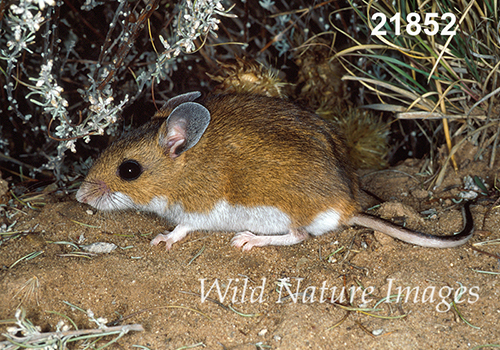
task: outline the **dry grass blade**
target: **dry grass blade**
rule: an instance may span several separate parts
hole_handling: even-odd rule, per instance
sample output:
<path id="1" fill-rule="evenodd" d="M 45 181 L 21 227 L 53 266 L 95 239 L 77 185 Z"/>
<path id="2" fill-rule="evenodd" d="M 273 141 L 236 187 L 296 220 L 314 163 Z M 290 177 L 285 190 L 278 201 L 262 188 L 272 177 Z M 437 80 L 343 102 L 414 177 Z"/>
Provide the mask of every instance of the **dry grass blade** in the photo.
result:
<path id="1" fill-rule="evenodd" d="M 34 210 L 38 210 L 42 208 L 42 207 L 46 205 L 45 198 L 45 194 L 43 193 L 34 195 L 30 193 L 23 194 L 23 195 L 19 197 L 15 195 L 13 191 L 11 189 L 10 193 L 12 197 L 22 205 L 27 207 L 30 209 Z"/>
<path id="2" fill-rule="evenodd" d="M 476 326 L 472 325 L 469 321 L 468 322 L 460 312 L 458 309 L 457 304 L 454 302 L 452 302 L 453 307 L 457 314 L 460 318 L 463 321 L 469 326 L 475 329 L 481 329 L 481 327 Z"/>
<path id="3" fill-rule="evenodd" d="M 230 305 L 229 304 L 228 308 L 235 313 L 240 316 L 245 317 L 259 317 L 263 315 L 259 313 L 250 314 L 246 314 L 236 310 Z"/>
<path id="4" fill-rule="evenodd" d="M 343 316 L 341 320 L 340 320 L 332 326 L 328 328 L 327 327 L 327 331 L 331 330 L 339 326 L 346 321 L 350 314 L 349 310 L 348 312 L 346 312 L 344 316 Z"/>
<path id="5" fill-rule="evenodd" d="M 489 271 L 477 270 L 472 269 L 472 271 L 479 273 L 485 274 L 496 275 L 500 275 L 500 272 Z"/>
<path id="6" fill-rule="evenodd" d="M 399 113 L 395 116 L 399 119 L 426 119 L 430 120 L 435 119 L 448 119 L 452 120 L 467 119 L 468 115 L 447 115 L 436 112 L 425 112 L 415 111 L 413 112 L 405 112 Z M 481 121 L 486 120 L 486 115 L 478 115 L 471 118 Z"/>
<path id="7" fill-rule="evenodd" d="M 190 345 L 183 346 L 176 349 L 177 350 L 191 349 L 194 348 L 199 347 L 203 347 L 203 348 L 207 346 L 204 343 L 200 342 L 201 343 L 198 343 Z"/>
<path id="8" fill-rule="evenodd" d="M 205 249 L 205 245 L 202 245 L 204 246 L 200 249 L 201 250 L 194 255 L 196 256 L 193 256 L 187 264 L 187 266 L 191 265 L 192 262 L 202 254 Z"/>
<path id="9" fill-rule="evenodd" d="M 419 96 L 402 88 L 395 86 L 392 84 L 374 79 L 360 77 L 356 77 L 344 76 L 342 80 L 358 81 L 371 90 L 376 91 L 380 95 L 392 96 L 391 93 L 396 93 L 403 97 L 411 99 L 415 99 L 415 100 L 419 98 Z M 372 85 L 381 87 L 386 89 L 390 91 L 390 93 L 375 89 Z"/>
<path id="10" fill-rule="evenodd" d="M 27 300 L 33 298 L 36 302 L 37 307 L 39 303 L 38 293 L 39 285 L 40 287 L 38 277 L 34 276 L 24 283 L 20 289 L 16 292 L 12 298 L 12 299 L 16 298 L 22 291 L 22 296 L 20 301 L 16 308 L 18 308 Z"/>
<path id="11" fill-rule="evenodd" d="M 453 39 L 453 36 L 449 36 L 435 63 L 432 68 L 429 76 L 431 76 L 438 68 L 438 66 L 441 60 L 442 59 L 446 49 L 450 44 L 452 39 Z M 463 13 L 455 28 L 455 30 L 459 28 L 460 24 L 467 18 L 468 13 L 474 4 L 476 2 L 472 1 L 471 1 Z"/>
<path id="12" fill-rule="evenodd" d="M 496 245 L 500 244 L 500 239 L 494 239 L 492 240 L 486 241 L 474 243 L 473 246 L 477 246 L 490 245 Z"/>
<path id="13" fill-rule="evenodd" d="M 9 269 L 11 269 L 15 266 L 22 261 L 25 261 L 33 259 L 40 255 L 44 253 L 44 251 L 37 251 L 39 252 L 34 252 L 22 257 L 16 261 L 10 266 L 9 265 Z"/>

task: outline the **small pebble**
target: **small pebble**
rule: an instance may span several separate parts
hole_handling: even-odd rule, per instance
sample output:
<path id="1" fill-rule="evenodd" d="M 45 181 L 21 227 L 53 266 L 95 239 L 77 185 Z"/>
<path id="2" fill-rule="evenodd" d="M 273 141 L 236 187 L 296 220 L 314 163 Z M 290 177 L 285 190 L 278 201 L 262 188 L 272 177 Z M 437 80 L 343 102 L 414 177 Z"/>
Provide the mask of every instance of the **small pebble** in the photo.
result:
<path id="1" fill-rule="evenodd" d="M 116 245 L 112 243 L 100 242 L 96 242 L 88 245 L 82 245 L 81 248 L 86 251 L 88 252 L 95 253 L 109 253 L 115 250 L 117 247 Z"/>
<path id="2" fill-rule="evenodd" d="M 263 336 L 267 334 L 268 330 L 266 329 L 262 329 L 258 334 L 258 336 Z"/>

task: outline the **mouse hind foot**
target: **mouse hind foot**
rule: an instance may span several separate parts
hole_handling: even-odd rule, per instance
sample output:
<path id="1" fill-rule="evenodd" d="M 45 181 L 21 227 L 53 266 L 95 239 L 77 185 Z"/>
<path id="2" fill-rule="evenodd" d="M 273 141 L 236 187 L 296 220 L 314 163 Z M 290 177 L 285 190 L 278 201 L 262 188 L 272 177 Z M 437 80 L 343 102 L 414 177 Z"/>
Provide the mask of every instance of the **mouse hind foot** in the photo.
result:
<path id="1" fill-rule="evenodd" d="M 290 229 L 287 234 L 281 235 L 256 235 L 249 231 L 240 232 L 235 234 L 231 241 L 232 245 L 239 248 L 242 248 L 243 251 L 247 251 L 255 247 L 261 247 L 271 245 L 293 245 L 301 242 L 310 237 L 305 229 L 301 228 L 298 229 Z"/>

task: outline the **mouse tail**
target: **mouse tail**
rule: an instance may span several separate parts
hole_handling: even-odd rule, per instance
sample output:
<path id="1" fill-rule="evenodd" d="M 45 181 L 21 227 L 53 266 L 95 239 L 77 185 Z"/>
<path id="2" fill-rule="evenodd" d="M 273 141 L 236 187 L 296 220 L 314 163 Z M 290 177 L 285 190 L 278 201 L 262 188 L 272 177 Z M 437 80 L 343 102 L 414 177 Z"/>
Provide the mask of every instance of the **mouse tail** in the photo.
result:
<path id="1" fill-rule="evenodd" d="M 447 248 L 456 247 L 464 244 L 472 237 L 474 229 L 473 218 L 470 209 L 470 202 L 465 202 L 462 208 L 464 223 L 463 229 L 457 235 L 443 236 L 437 236 L 407 229 L 377 217 L 368 214 L 360 213 L 351 218 L 348 223 L 350 225 L 358 225 L 370 228 L 388 235 L 408 243 L 425 247 L 438 248 Z"/>

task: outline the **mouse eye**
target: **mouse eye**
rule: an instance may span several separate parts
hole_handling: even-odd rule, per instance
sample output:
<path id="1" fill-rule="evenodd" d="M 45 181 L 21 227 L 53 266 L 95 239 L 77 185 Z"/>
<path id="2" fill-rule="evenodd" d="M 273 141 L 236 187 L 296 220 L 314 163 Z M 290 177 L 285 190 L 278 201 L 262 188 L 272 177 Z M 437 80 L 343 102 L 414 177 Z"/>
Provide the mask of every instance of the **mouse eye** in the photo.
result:
<path id="1" fill-rule="evenodd" d="M 137 161 L 133 160 L 125 160 L 125 161 L 121 163 L 118 169 L 118 174 L 122 179 L 127 181 L 131 181 L 136 179 L 142 174 L 143 170 L 141 166 Z"/>

